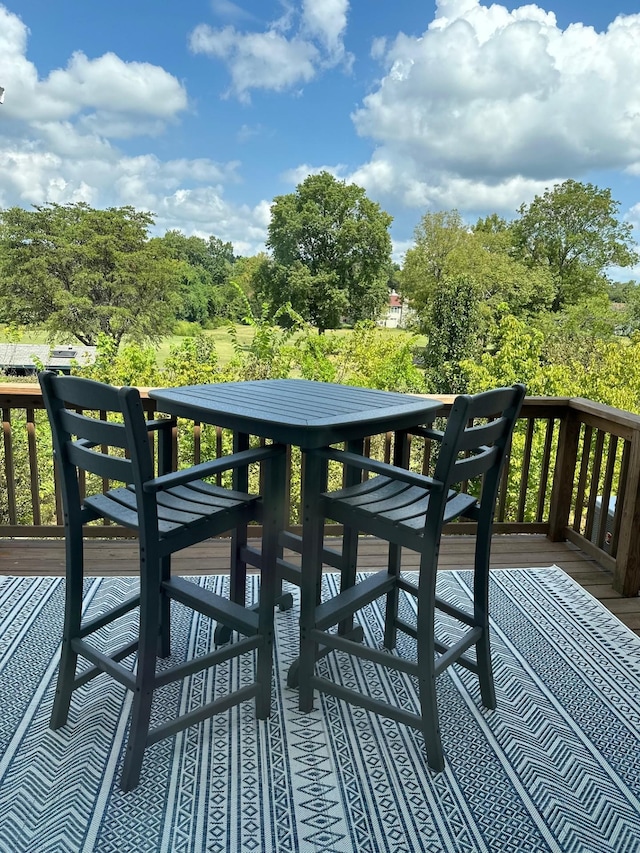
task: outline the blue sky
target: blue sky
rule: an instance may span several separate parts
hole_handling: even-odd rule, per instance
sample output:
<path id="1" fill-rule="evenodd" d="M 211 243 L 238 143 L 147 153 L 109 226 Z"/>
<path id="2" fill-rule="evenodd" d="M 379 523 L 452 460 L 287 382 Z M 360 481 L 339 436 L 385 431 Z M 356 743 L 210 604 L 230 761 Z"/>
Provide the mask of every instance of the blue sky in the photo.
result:
<path id="1" fill-rule="evenodd" d="M 640 242 L 640 0 L 548 0 L 540 5 L 454 0 L 238 0 L 133 0 L 96 3 L 85 0 L 0 0 L 0 85 L 7 89 L 0 111 L 0 207 L 84 200 L 96 207 L 130 204 L 154 212 L 158 234 L 170 228 L 231 241 L 239 254 L 252 254 L 263 249 L 273 197 L 291 191 L 308 173 L 324 169 L 360 185 L 394 217 L 392 233 L 397 261 L 411 244 L 414 229 L 424 212 L 457 208 L 469 222 L 492 211 L 513 219 L 518 207 L 557 182 L 572 178 L 611 188 L 623 217 L 634 224 Z"/>

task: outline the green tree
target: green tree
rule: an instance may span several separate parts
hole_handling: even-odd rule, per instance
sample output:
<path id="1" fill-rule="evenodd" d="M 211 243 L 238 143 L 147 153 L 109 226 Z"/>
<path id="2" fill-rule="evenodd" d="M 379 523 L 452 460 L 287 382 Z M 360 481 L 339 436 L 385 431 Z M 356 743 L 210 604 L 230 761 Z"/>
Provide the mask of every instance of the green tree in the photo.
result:
<path id="1" fill-rule="evenodd" d="M 531 268 L 514 256 L 513 237 L 510 225 L 494 214 L 478 222 L 473 228 L 467 227 L 457 210 L 425 214 L 415 231 L 415 245 L 407 251 L 401 278 L 401 288 L 403 295 L 411 300 L 412 307 L 417 313 L 424 331 L 429 324 L 434 302 L 443 283 L 462 277 L 476 289 L 483 306 L 483 324 L 495 324 L 497 318 L 506 311 L 517 316 L 530 316 L 550 307 L 555 292 L 551 273 L 544 267 Z"/>
<path id="2" fill-rule="evenodd" d="M 441 282 L 452 273 L 459 273 L 463 271 L 470 246 L 470 234 L 457 210 L 424 214 L 414 233 L 415 245 L 406 252 L 401 278 L 401 290 L 403 295 L 411 300 L 412 307 L 422 319 L 430 313 L 434 296 Z"/>
<path id="3" fill-rule="evenodd" d="M 428 339 L 423 358 L 428 387 L 435 393 L 457 393 L 464 390 L 464 382 L 459 365 L 462 360 L 478 355 L 478 331 L 480 324 L 480 294 L 474 282 L 462 277 L 443 280 L 437 288 L 426 329 Z"/>
<path id="4" fill-rule="evenodd" d="M 293 307 L 323 332 L 326 328 L 336 328 L 343 314 L 353 321 L 374 318 L 387 299 L 387 284 L 391 261 L 391 240 L 388 231 L 393 218 L 367 197 L 364 188 L 338 180 L 327 172 L 306 177 L 293 193 L 276 197 L 272 206 L 267 244 L 277 265 L 272 271 L 269 296 L 271 310 L 275 311 L 283 302 L 279 289 L 284 281 L 290 291 L 296 290 L 297 299 L 290 298 Z M 288 270 L 284 280 L 278 267 Z"/>
<path id="5" fill-rule="evenodd" d="M 27 325 L 41 326 L 51 334 L 77 340 L 86 345 L 95 345 L 101 333 L 119 344 L 124 336 L 139 340 L 157 340 L 172 329 L 178 295 L 178 281 L 175 262 L 168 258 L 160 239 L 148 239 L 148 230 L 153 223 L 152 214 L 126 207 L 97 210 L 84 203 L 62 205 L 48 204 L 29 211 L 15 207 L 0 212 L 0 316 Z"/>
<path id="6" fill-rule="evenodd" d="M 415 232 L 415 245 L 407 252 L 401 282 L 402 295 L 409 299 L 417 315 L 419 329 L 429 337 L 423 357 L 433 390 L 451 393 L 461 390 L 462 381 L 458 365 L 460 359 L 479 357 L 481 351 L 491 345 L 493 328 L 505 314 L 529 318 L 550 307 L 554 292 L 552 277 L 546 267 L 531 268 L 513 256 L 513 242 L 510 226 L 494 214 L 469 229 L 456 210 L 425 214 Z"/>
<path id="7" fill-rule="evenodd" d="M 237 257 L 234 262 L 231 275 L 231 279 L 242 291 L 251 304 L 255 298 L 257 283 L 262 273 L 263 268 L 272 261 L 266 253 L 258 253 L 256 256 Z"/>
<path id="8" fill-rule="evenodd" d="M 169 255 L 180 263 L 180 273 L 182 288 L 182 304 L 178 311 L 178 318 L 205 324 L 211 318 L 240 319 L 242 315 L 242 306 L 238 303 L 237 294 L 230 284 L 235 261 L 232 244 L 211 235 L 208 240 L 195 236 L 187 237 L 180 231 L 172 230 L 167 232 L 162 239 Z"/>
<path id="9" fill-rule="evenodd" d="M 529 205 L 523 204 L 519 210 L 520 218 L 513 223 L 514 241 L 522 258 L 531 266 L 546 265 L 553 274 L 556 290 L 552 308 L 556 310 L 606 290 L 606 270 L 611 265 L 626 267 L 633 265 L 638 257 L 633 247 L 632 224 L 618 221 L 619 202 L 613 201 L 610 189 L 600 189 L 592 184 L 585 184 L 572 180 L 568 180 L 537 196 Z"/>

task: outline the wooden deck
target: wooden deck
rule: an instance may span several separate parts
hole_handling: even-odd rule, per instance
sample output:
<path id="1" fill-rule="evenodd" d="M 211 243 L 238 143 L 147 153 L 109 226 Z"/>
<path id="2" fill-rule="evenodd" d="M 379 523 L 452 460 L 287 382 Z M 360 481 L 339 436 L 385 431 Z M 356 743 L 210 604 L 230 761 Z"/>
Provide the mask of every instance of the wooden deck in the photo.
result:
<path id="1" fill-rule="evenodd" d="M 640 636 L 640 598 L 623 598 L 611 587 L 611 574 L 573 545 L 567 542 L 553 543 L 542 535 L 528 534 L 495 535 L 492 550 L 492 567 L 497 570 L 502 568 L 559 566 L 636 633 Z M 4 539 L 0 541 L 0 575 L 59 576 L 64 574 L 64 540 Z M 86 574 L 99 576 L 136 574 L 137 548 L 135 540 L 91 540 L 86 542 Z M 174 555 L 173 563 L 175 574 L 204 574 L 228 571 L 228 544 L 223 540 L 211 540 Z M 473 536 L 444 536 L 441 549 L 440 565 L 442 569 L 471 568 L 473 556 Z M 361 570 L 372 570 L 384 566 L 384 542 L 366 537 L 361 542 L 358 565 Z M 416 554 L 405 550 L 403 554 L 403 566 L 408 569 L 415 567 Z M 298 555 L 287 555 L 294 563 Z"/>

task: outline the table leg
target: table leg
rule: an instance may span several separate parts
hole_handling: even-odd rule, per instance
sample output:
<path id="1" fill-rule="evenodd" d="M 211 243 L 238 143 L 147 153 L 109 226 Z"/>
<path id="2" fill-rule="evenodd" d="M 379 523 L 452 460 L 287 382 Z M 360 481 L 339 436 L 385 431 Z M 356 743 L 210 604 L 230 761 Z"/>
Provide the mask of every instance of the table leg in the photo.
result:
<path id="1" fill-rule="evenodd" d="M 341 591 L 354 586 L 356 577 L 358 546 L 358 530 L 353 528 L 344 528 L 342 547 L 343 564 L 341 570 Z M 345 488 L 360 483 L 362 476 L 361 469 L 347 466 L 345 472 Z M 364 446 L 364 439 L 358 439 L 347 442 L 346 450 L 355 454 L 362 455 Z M 338 633 L 343 634 L 350 634 L 354 629 L 354 621 L 352 615 L 338 624 Z"/>
<path id="2" fill-rule="evenodd" d="M 319 506 L 318 496 L 327 489 L 328 463 L 312 454 L 304 456 L 302 558 L 300 590 L 301 603 L 300 618 L 301 633 L 300 640 L 300 655 L 292 662 L 287 675 L 287 686 L 298 687 L 300 669 L 312 672 L 316 662 L 330 652 L 329 648 L 313 643 L 307 635 L 306 625 L 313 623 L 313 612 L 321 599 L 323 565 L 324 515 Z M 341 566 L 341 590 L 354 585 L 356 572 L 358 531 L 348 528 L 344 532 Z M 337 628 L 341 634 L 357 642 L 362 641 L 363 631 L 351 618 L 342 621 Z M 312 692 L 300 697 L 300 710 L 310 710 L 313 701 Z M 352 469 L 346 472 L 346 485 L 358 482 L 360 469 Z M 363 441 L 349 442 L 348 449 L 354 452 L 362 451 Z"/>
<path id="3" fill-rule="evenodd" d="M 246 594 L 246 563 L 242 556 L 242 551 L 247 547 L 247 525 L 245 524 L 233 529 L 231 539 L 230 566 L 230 600 L 244 606 Z M 235 468 L 233 474 L 233 488 L 238 491 L 247 492 L 249 476 L 247 468 Z M 227 643 L 231 638 L 232 630 L 220 622 L 216 627 L 214 634 L 214 641 L 217 646 Z M 240 452 L 249 448 L 249 435 L 245 433 L 234 433 L 233 440 L 233 453 Z"/>
<path id="4" fill-rule="evenodd" d="M 246 524 L 233 529 L 231 540 L 230 589 L 230 599 L 235 602 L 244 605 L 246 596 L 246 571 L 247 563 L 243 555 L 248 545 L 248 528 Z M 290 609 L 293 605 L 293 597 L 290 593 L 282 594 L 282 577 L 279 573 L 276 579 L 275 602 L 281 611 Z M 233 482 L 233 489 L 247 493 L 249 486 L 248 469 L 244 469 L 234 469 Z M 216 645 L 221 645 L 230 641 L 232 630 L 223 624 L 217 624 L 213 638 Z M 249 435 L 244 433 L 236 433 L 233 439 L 233 453 L 249 449 Z M 268 499 L 281 505 L 283 514 L 285 505 L 284 494 L 284 483 L 279 483 L 282 493 L 270 495 Z M 281 524 L 284 530 L 285 520 L 283 516 Z M 279 545 L 279 557 L 282 557 L 282 549 Z"/>
<path id="5" fill-rule="evenodd" d="M 326 489 L 327 479 L 327 462 L 319 457 L 304 454 L 303 519 L 300 600 L 300 654 L 288 671 L 288 685 L 293 686 L 298 684 L 300 671 L 304 674 L 306 683 L 313 672 L 318 651 L 318 645 L 308 635 L 308 626 L 313 625 L 315 609 L 321 600 L 322 570 L 323 566 L 322 556 L 324 524 L 324 517 L 319 506 L 319 495 Z M 300 710 L 311 710 L 313 703 L 313 689 L 298 698 Z"/>
<path id="6" fill-rule="evenodd" d="M 398 585 L 394 585 L 391 591 L 387 594 L 386 603 L 384 644 L 385 648 L 392 649 L 396 648 L 397 634 L 396 622 L 398 613 L 399 593 Z M 408 439 L 408 434 L 404 431 L 396 431 L 394 441 L 393 463 L 396 467 L 409 468 L 409 453 L 410 447 Z M 396 576 L 400 574 L 402 547 L 393 543 L 388 544 L 388 573 Z"/>
<path id="7" fill-rule="evenodd" d="M 246 563 L 242 557 L 242 550 L 247 544 L 247 524 L 235 528 L 233 532 L 232 539 L 230 585 L 231 585 L 231 600 L 244 605 L 246 590 Z M 249 484 L 249 473 L 247 468 L 235 468 L 234 473 L 233 489 L 247 493 Z M 233 452 L 236 453 L 249 449 L 249 435 L 245 433 L 235 433 L 233 440 Z"/>

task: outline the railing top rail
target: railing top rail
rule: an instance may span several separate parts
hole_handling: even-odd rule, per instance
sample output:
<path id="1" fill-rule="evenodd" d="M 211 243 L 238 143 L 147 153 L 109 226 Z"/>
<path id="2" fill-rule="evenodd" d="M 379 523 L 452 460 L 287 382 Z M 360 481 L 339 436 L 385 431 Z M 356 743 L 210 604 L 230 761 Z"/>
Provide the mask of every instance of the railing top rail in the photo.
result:
<path id="1" fill-rule="evenodd" d="M 43 406 L 41 390 L 39 384 L 29 383 L 0 383 L 0 405 L 3 407 L 24 407 L 32 405 L 37 406 Z"/>
<path id="2" fill-rule="evenodd" d="M 40 388 L 37 382 L 0 382 L 0 399 L 5 400 L 10 397 L 21 398 L 41 398 Z M 578 398 L 541 396 L 526 396 L 526 404 L 533 407 L 556 406 L 565 406 L 577 400 L 581 403 L 589 403 L 589 401 Z M 417 396 L 441 401 L 446 405 L 452 404 L 456 395 L 440 394 L 414 394 Z M 137 386 L 143 398 L 148 396 L 149 387 Z"/>
<path id="3" fill-rule="evenodd" d="M 551 416 L 559 410 L 567 409 L 602 420 L 604 425 L 608 423 L 633 431 L 640 431 L 640 416 L 611 406 L 594 402 L 584 398 L 574 397 L 526 396 L 521 413 L 525 416 L 538 413 L 541 417 Z M 13 407 L 42 406 L 42 399 L 39 385 L 33 382 L 11 383 L 0 383 L 0 406 L 9 408 Z M 446 406 L 452 405 L 455 395 L 431 394 L 421 394 L 416 396 L 439 400 Z M 143 399 L 148 399 L 148 387 L 139 387 Z"/>
<path id="4" fill-rule="evenodd" d="M 585 398 L 570 398 L 569 405 L 572 410 L 587 415 L 628 428 L 634 431 L 640 430 L 640 415 L 636 414 L 607 405 L 598 403 Z"/>

